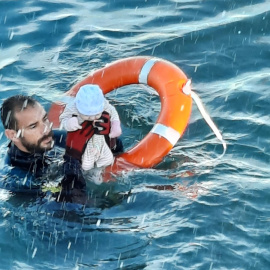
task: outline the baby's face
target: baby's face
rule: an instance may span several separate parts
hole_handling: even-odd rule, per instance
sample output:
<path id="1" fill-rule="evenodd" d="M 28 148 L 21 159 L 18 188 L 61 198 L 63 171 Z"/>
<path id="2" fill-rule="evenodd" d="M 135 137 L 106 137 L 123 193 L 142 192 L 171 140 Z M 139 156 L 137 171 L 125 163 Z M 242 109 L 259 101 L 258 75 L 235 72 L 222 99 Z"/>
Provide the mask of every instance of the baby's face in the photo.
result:
<path id="1" fill-rule="evenodd" d="M 80 114 L 80 117 L 85 121 L 93 121 L 99 119 L 101 117 L 102 113 L 95 115 L 86 115 Z"/>

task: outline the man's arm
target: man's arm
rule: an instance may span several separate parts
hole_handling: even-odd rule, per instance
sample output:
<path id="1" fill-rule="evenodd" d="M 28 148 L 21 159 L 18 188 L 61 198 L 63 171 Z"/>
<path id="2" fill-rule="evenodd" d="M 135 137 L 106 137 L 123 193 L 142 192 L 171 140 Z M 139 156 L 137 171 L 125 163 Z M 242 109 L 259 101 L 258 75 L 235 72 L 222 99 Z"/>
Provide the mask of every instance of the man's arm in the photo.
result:
<path id="1" fill-rule="evenodd" d="M 63 169 L 64 177 L 61 182 L 62 190 L 58 200 L 69 202 L 78 203 L 82 203 L 86 202 L 87 197 L 86 190 L 86 184 L 82 172 L 81 158 L 85 150 L 85 148 L 88 142 L 94 134 L 94 128 L 92 122 L 86 121 L 82 124 L 82 129 L 67 133 L 66 144 L 66 150 L 64 156 L 64 160 Z"/>

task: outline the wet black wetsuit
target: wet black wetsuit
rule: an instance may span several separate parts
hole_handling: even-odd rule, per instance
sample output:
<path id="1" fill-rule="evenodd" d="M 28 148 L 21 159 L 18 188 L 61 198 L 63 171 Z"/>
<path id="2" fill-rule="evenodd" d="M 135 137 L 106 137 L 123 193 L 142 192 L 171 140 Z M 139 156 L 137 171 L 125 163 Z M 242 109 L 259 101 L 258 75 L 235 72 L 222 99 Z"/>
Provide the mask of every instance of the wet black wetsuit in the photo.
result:
<path id="1" fill-rule="evenodd" d="M 23 192 L 41 194 L 45 191 L 51 191 L 58 199 L 71 201 L 72 189 L 80 189 L 80 191 L 84 191 L 85 187 L 85 183 L 81 171 L 81 165 L 79 161 L 68 156 L 64 155 L 65 147 L 65 142 L 66 132 L 54 131 L 54 137 L 55 145 L 53 149 L 44 153 L 35 153 L 33 154 L 24 152 L 19 149 L 13 143 L 9 143 L 7 152 L 2 162 L 0 170 L 1 172 L 0 187 L 7 189 L 13 192 Z"/>

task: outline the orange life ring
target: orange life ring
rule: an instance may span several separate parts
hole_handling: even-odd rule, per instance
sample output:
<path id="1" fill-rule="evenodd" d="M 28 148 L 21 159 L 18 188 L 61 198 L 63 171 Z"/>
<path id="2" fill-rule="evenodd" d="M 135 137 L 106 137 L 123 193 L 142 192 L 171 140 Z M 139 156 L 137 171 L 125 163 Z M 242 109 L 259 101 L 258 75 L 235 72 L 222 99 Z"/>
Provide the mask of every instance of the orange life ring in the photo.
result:
<path id="1" fill-rule="evenodd" d="M 188 79 L 181 69 L 169 62 L 161 59 L 150 57 L 131 57 L 114 62 L 94 72 L 78 83 L 65 93 L 68 96 L 75 96 L 81 86 L 87 84 L 98 84 L 105 94 L 120 87 L 131 84 L 146 84 L 156 90 L 160 96 L 161 104 L 161 111 L 153 128 L 139 143 L 129 150 L 117 157 L 116 162 L 117 164 L 117 159 L 121 159 L 135 166 L 142 168 L 149 168 L 154 166 L 161 162 L 162 160 L 169 152 L 183 134 L 187 125 L 191 113 L 192 101 L 190 95 L 183 94 L 182 89 Z M 49 112 L 49 118 L 54 124 L 54 126 L 59 126 L 59 116 L 63 108 L 54 103 Z"/>

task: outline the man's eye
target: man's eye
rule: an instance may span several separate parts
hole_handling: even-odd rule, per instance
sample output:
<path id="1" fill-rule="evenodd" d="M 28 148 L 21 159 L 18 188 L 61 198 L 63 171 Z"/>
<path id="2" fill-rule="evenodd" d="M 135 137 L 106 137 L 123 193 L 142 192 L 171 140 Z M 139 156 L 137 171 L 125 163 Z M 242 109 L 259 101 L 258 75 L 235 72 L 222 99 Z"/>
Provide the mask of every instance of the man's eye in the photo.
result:
<path id="1" fill-rule="evenodd" d="M 32 129 L 36 128 L 36 125 L 32 125 L 28 128 Z"/>

